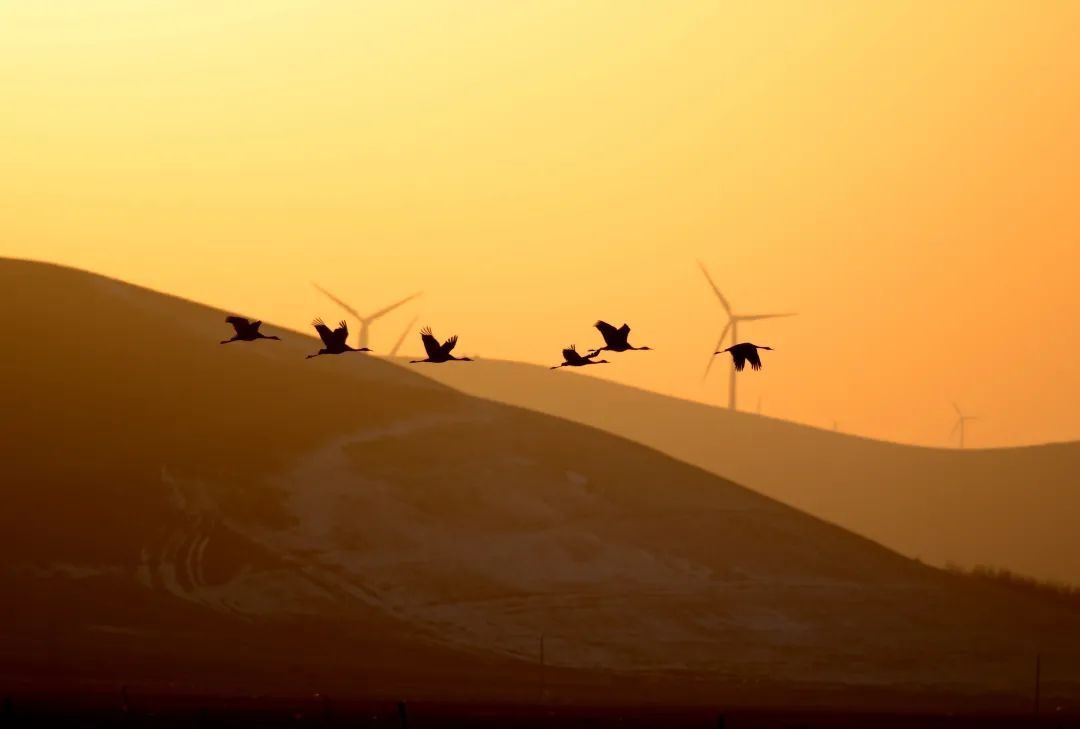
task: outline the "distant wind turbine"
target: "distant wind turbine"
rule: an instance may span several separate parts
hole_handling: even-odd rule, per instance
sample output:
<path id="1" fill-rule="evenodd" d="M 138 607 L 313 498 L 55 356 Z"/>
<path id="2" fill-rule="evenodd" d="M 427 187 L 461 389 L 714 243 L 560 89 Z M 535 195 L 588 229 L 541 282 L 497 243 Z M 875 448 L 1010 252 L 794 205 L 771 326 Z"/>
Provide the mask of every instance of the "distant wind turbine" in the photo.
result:
<path id="1" fill-rule="evenodd" d="M 761 314 L 746 315 L 734 313 L 729 303 L 712 279 L 703 263 L 698 260 L 698 265 L 720 302 L 728 316 L 728 320 L 713 351 L 721 350 L 729 330 L 731 334 L 731 345 L 739 344 L 738 333 L 738 326 L 740 322 L 745 322 L 775 318 L 794 316 L 795 313 Z M 729 409 L 736 410 L 736 375 L 735 366 L 730 369 L 729 384 Z M 714 358 L 711 355 L 703 375 L 702 380 L 706 378 L 710 370 Z"/>
<path id="2" fill-rule="evenodd" d="M 413 317 L 405 328 L 388 355 L 391 357 L 395 356 L 404 342 L 418 318 L 419 317 Z"/>
<path id="3" fill-rule="evenodd" d="M 350 306 L 317 284 L 313 283 L 314 287 L 348 312 L 359 321 L 358 348 L 369 347 L 370 331 L 370 326 L 373 322 L 408 302 L 413 300 L 422 295 L 422 292 L 418 292 L 367 316 L 363 316 Z"/>
<path id="4" fill-rule="evenodd" d="M 959 434 L 959 448 L 963 449 L 965 446 L 966 421 L 979 419 L 979 416 L 965 415 L 954 401 L 953 405 L 958 417 L 949 437 Z"/>

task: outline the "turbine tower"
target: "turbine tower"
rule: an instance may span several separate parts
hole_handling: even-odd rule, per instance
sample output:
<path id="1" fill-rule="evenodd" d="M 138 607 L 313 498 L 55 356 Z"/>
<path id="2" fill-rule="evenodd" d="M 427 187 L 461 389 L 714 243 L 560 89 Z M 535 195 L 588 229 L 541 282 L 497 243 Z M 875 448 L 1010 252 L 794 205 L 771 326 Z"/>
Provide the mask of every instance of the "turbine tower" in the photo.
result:
<path id="1" fill-rule="evenodd" d="M 729 331 L 731 332 L 731 345 L 739 343 L 738 334 L 738 323 L 767 319 L 794 316 L 796 313 L 756 314 L 735 314 L 727 300 L 712 279 L 703 263 L 698 260 L 698 265 L 720 302 L 728 316 L 728 320 L 720 335 L 717 345 L 713 348 L 713 352 L 720 350 Z M 730 371 L 729 382 L 729 409 L 736 410 L 736 372 L 733 366 Z M 703 375 L 702 380 L 706 378 L 710 370 L 715 357 L 710 354 L 710 359 Z"/>
<path id="2" fill-rule="evenodd" d="M 358 347 L 369 347 L 369 343 L 371 323 L 408 302 L 420 296 L 422 292 L 418 292 L 367 316 L 363 316 L 350 306 L 317 284 L 313 283 L 314 287 L 344 309 L 359 322 Z"/>
<path id="3" fill-rule="evenodd" d="M 963 449 L 965 446 L 965 425 L 967 421 L 979 419 L 979 416 L 965 415 L 954 401 L 953 405 L 958 417 L 949 437 L 959 434 L 959 448 Z"/>

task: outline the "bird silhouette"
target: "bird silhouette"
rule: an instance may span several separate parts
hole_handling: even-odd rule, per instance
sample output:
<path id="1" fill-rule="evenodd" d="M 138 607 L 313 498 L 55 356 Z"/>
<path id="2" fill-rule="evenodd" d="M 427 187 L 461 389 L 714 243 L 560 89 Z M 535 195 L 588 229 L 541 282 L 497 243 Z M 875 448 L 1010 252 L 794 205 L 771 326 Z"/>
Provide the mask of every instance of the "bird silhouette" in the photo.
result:
<path id="1" fill-rule="evenodd" d="M 753 370 L 760 370 L 762 366 L 757 350 L 772 350 L 772 348 L 767 346 L 757 345 L 750 343 L 740 343 L 714 353 L 715 354 L 728 353 L 732 356 L 734 367 L 736 371 L 742 371 L 747 361 L 749 361 Z"/>
<path id="2" fill-rule="evenodd" d="M 279 340 L 279 337 L 265 335 L 260 332 L 261 321 L 250 321 L 245 318 L 237 316 L 228 316 L 224 319 L 227 323 L 231 324 L 235 331 L 235 335 L 231 338 L 220 342 L 222 344 L 238 341 L 254 341 L 258 339 L 264 339 Z"/>
<path id="3" fill-rule="evenodd" d="M 564 362 L 548 369 L 557 369 L 563 367 L 577 367 L 605 363 L 609 362 L 606 360 L 593 360 L 598 354 L 600 350 L 597 350 L 585 355 L 581 355 L 576 349 L 576 345 L 571 345 L 570 347 L 562 350 Z"/>
<path id="4" fill-rule="evenodd" d="M 450 361 L 474 361 L 467 357 L 455 357 L 451 353 L 458 341 L 457 335 L 452 336 L 440 344 L 435 338 L 430 327 L 425 327 L 421 332 L 421 338 L 428 356 L 421 360 L 411 360 L 410 363 L 420 363 L 424 362 L 435 363 L 444 363 Z"/>
<path id="5" fill-rule="evenodd" d="M 316 354 L 307 355 L 308 359 L 322 355 L 335 355 L 347 352 L 370 352 L 370 348 L 364 347 L 355 349 L 347 345 L 348 330 L 347 323 L 343 320 L 339 322 L 338 328 L 331 330 L 320 318 L 316 318 L 312 323 L 324 344 L 324 348 L 320 349 Z"/>
<path id="6" fill-rule="evenodd" d="M 605 342 L 605 346 L 598 348 L 595 352 L 603 351 L 622 352 L 630 350 L 651 350 L 651 348 L 646 346 L 642 347 L 635 347 L 629 344 L 628 337 L 631 330 L 628 324 L 624 323 L 618 330 L 613 325 L 601 320 L 595 323 L 594 327 L 599 330 Z"/>

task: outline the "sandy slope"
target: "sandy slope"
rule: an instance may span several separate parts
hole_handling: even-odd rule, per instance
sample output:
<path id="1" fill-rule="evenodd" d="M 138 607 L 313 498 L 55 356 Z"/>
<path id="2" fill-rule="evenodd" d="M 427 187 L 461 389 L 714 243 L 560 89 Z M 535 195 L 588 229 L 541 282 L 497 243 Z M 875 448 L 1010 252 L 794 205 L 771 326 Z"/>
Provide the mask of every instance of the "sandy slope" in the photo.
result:
<path id="1" fill-rule="evenodd" d="M 57 679 L 110 671 L 185 685 L 286 685 L 293 681 L 364 681 L 365 690 L 402 685 L 483 687 L 534 684 L 539 635 L 545 635 L 547 661 L 566 683 L 609 672 L 692 675 L 725 687 L 739 684 L 932 686 L 941 690 L 1026 692 L 1028 658 L 1040 648 L 1058 694 L 1076 693 L 1080 675 L 1080 614 L 1057 605 L 946 575 L 712 474 L 604 432 L 548 416 L 467 397 L 393 364 L 362 355 L 304 361 L 312 341 L 282 331 L 287 341 L 218 346 L 225 325 L 218 311 L 79 272 L 37 264 L 0 260 L 0 323 L 7 351 L 0 361 L 4 395 L 0 577 L 7 595 L 0 634 L 1 674 Z"/>
<path id="2" fill-rule="evenodd" d="M 763 494 L 868 537 L 902 553 L 942 566 L 951 562 L 966 566 L 981 564 L 1005 567 L 1028 575 L 1080 584 L 1080 532 L 1075 525 L 1080 509 L 1080 442 L 993 450 L 932 449 L 874 441 L 746 413 L 738 413 L 619 385 L 594 377 L 509 362 L 478 362 L 473 367 L 424 370 L 424 374 L 467 393 L 536 410 L 616 433 L 733 480 Z"/>

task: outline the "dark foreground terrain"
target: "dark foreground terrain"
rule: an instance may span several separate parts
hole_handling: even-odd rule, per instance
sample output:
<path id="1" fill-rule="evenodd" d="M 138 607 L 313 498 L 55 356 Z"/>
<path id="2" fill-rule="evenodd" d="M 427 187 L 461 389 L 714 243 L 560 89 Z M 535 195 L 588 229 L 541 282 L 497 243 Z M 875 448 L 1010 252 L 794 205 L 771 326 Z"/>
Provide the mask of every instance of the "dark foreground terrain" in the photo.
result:
<path id="1" fill-rule="evenodd" d="M 617 726 L 623 729 L 853 729 L 917 727 L 948 729 L 990 729 L 1012 727 L 1080 728 L 1080 717 L 1052 710 L 1037 717 L 1030 711 L 989 713 L 972 711 L 900 712 L 841 711 L 825 708 L 798 708 L 770 711 L 736 707 L 621 705 L 562 706 L 554 702 L 526 704 L 408 702 L 392 701 L 344 701 L 317 695 L 302 699 L 269 698 L 225 699 L 204 697 L 183 699 L 130 695 L 114 695 L 112 706 L 101 696 L 58 704 L 42 696 L 7 702 L 0 717 L 6 726 L 143 727 L 341 727 L 460 729 L 536 728 L 584 729 Z"/>
<path id="2" fill-rule="evenodd" d="M 71 269 L 0 259 L 0 384 L 0 696 L 11 696 L 11 714 L 48 723 L 61 711 L 101 722 L 206 721 L 232 726 L 291 721 L 395 722 L 397 700 L 408 699 L 413 726 L 594 725 L 636 721 L 653 710 L 566 707 L 686 706 L 685 714 L 648 720 L 652 726 L 713 726 L 720 706 L 738 727 L 740 707 L 973 715 L 1030 716 L 1035 655 L 1042 655 L 1044 707 L 1080 707 L 1080 610 L 1070 601 L 933 568 L 717 475 L 620 437 L 578 423 L 468 396 L 375 356 L 303 358 L 318 347 L 309 338 L 264 325 L 284 340 L 222 346 L 225 313 Z"/>

